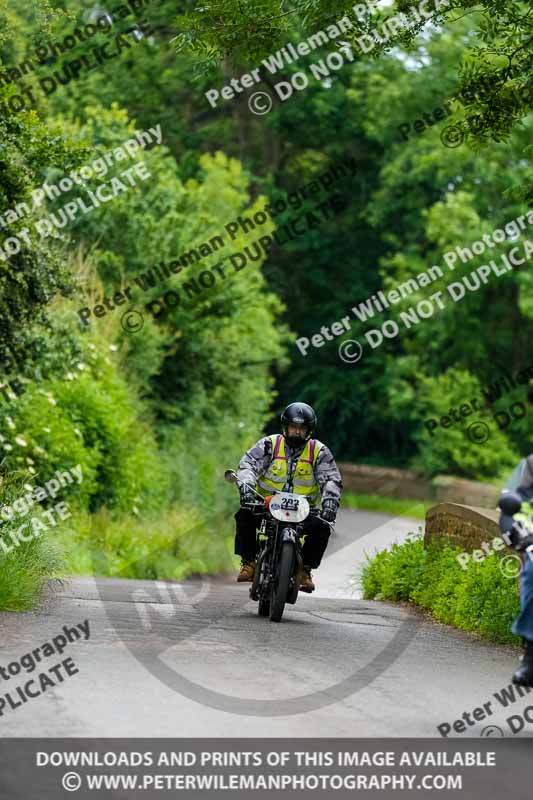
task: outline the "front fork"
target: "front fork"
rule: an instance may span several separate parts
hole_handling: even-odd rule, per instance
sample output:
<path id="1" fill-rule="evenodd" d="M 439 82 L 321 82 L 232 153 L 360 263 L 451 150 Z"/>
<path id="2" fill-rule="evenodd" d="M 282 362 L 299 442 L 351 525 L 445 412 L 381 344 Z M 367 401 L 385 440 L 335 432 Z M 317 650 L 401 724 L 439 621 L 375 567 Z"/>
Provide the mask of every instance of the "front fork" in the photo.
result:
<path id="1" fill-rule="evenodd" d="M 297 531 L 291 528 L 285 528 L 280 543 L 280 547 L 286 541 L 291 541 L 294 546 L 295 566 L 291 578 L 289 588 L 287 595 L 287 602 L 291 604 L 295 604 L 298 596 L 299 586 L 299 577 L 301 573 L 303 565 L 303 562 L 300 551 L 300 546 L 299 537 Z"/>
<path id="2" fill-rule="evenodd" d="M 285 541 L 291 541 L 294 545 L 294 549 L 296 564 L 295 574 L 297 575 L 302 571 L 303 563 L 300 552 L 301 551 L 298 533 L 294 528 L 284 528 L 281 535 L 279 545 L 280 548 Z"/>
<path id="3" fill-rule="evenodd" d="M 303 563 L 300 552 L 298 532 L 293 528 L 287 527 L 280 532 L 278 528 L 273 545 L 271 539 L 267 539 L 259 553 L 257 560 L 257 566 L 252 584 L 249 591 L 251 599 L 258 601 L 260 595 L 269 591 L 268 585 L 272 579 L 272 560 L 277 557 L 282 545 L 285 541 L 290 541 L 294 544 L 295 568 L 292 578 L 293 585 L 289 593 L 288 602 L 295 603 L 298 592 L 298 579 L 303 567 Z M 263 522 L 258 535 L 264 534 L 264 524 Z"/>
<path id="4" fill-rule="evenodd" d="M 267 574 L 269 558 L 265 558 L 271 545 L 271 540 L 267 538 L 266 540 L 261 541 L 261 545 L 259 553 L 257 557 L 255 573 L 249 593 L 251 599 L 257 601 L 259 598 L 259 589 L 263 587 L 267 579 Z M 264 536 L 265 532 L 266 523 L 262 520 L 259 532 L 259 537 Z"/>

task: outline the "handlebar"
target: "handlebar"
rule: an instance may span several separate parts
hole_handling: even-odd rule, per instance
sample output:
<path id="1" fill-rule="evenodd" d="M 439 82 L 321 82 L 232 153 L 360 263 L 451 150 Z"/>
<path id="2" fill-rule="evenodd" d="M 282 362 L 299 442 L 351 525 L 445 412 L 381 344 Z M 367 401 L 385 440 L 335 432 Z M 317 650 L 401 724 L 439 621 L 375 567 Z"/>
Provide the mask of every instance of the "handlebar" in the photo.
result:
<path id="1" fill-rule="evenodd" d="M 511 517 L 522 509 L 522 498 L 516 493 L 504 491 L 502 493 L 498 504 L 500 509 L 505 516 Z"/>
<path id="2" fill-rule="evenodd" d="M 517 493 L 503 491 L 498 504 L 501 511 L 499 525 L 502 537 L 506 544 L 519 552 L 525 550 L 530 552 L 533 547 L 533 535 L 530 525 L 514 519 L 514 515 L 521 512 L 524 501 L 522 497 Z"/>
<path id="3" fill-rule="evenodd" d="M 259 502 L 246 503 L 241 506 L 257 513 L 266 513 L 267 507 L 262 496 L 257 491 L 254 487 L 244 481 L 240 481 L 236 473 L 232 470 L 226 470 L 224 476 L 227 481 L 232 483 L 236 483 L 239 487 L 246 486 L 259 498 Z M 309 516 L 320 517 L 320 509 L 313 507 L 311 507 L 309 511 Z M 334 527 L 334 524 L 323 520 L 333 531 Z"/>

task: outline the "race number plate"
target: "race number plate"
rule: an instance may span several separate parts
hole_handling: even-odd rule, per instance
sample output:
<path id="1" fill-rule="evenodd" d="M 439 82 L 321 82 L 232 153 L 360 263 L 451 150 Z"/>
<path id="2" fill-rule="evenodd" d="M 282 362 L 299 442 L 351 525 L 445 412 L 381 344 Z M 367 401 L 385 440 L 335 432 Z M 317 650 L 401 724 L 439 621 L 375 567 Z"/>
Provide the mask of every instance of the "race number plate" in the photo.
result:
<path id="1" fill-rule="evenodd" d="M 307 499 L 303 496 L 290 493 L 281 492 L 274 495 L 269 506 L 270 511 L 275 518 L 281 521 L 285 521 L 297 523 L 301 522 L 307 518 L 310 508 Z"/>

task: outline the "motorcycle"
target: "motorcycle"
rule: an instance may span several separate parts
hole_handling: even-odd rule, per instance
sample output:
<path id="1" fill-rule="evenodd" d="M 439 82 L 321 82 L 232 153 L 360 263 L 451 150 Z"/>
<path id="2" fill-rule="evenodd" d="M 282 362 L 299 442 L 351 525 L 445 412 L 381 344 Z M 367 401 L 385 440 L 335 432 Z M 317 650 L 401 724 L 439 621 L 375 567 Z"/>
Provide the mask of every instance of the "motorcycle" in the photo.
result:
<path id="1" fill-rule="evenodd" d="M 523 513 L 523 500 L 518 494 L 505 492 L 501 496 L 498 504 L 502 513 L 500 518 L 499 525 L 502 536 L 506 544 L 514 549 L 522 555 L 527 553 L 528 557 L 533 561 L 533 521 L 529 515 Z"/>
<path id="2" fill-rule="evenodd" d="M 499 525 L 503 538 L 507 545 L 513 548 L 522 554 L 527 554 L 529 558 L 533 560 L 533 521 L 528 513 L 524 513 L 524 503 L 533 504 L 533 456 L 521 461 L 509 479 L 506 489 L 502 491 L 498 505 L 502 513 L 500 518 Z"/>
<path id="3" fill-rule="evenodd" d="M 252 486 L 239 480 L 237 474 L 232 470 L 227 470 L 224 475 L 226 481 L 250 488 L 258 498 L 258 502 L 245 506 L 262 517 L 258 533 L 258 554 L 255 572 L 250 591 L 251 599 L 258 602 L 258 615 L 269 616 L 271 621 L 277 622 L 281 620 L 286 603 L 295 604 L 298 596 L 299 588 L 299 577 L 303 564 L 301 553 L 302 524 L 310 514 L 319 512 L 311 509 L 306 497 L 288 492 L 278 492 L 264 499 Z"/>

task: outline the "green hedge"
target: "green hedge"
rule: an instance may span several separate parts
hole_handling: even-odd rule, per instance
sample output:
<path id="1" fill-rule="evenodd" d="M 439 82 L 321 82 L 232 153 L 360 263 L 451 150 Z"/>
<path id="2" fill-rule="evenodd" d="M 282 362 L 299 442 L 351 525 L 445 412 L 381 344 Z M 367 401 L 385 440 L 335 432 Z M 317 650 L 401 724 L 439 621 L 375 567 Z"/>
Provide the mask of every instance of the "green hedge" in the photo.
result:
<path id="1" fill-rule="evenodd" d="M 511 633 L 511 626 L 519 611 L 519 598 L 516 578 L 507 578 L 500 568 L 501 556 L 493 553 L 478 564 L 471 560 L 464 570 L 455 558 L 462 549 L 446 545 L 432 544 L 424 548 L 423 538 L 412 538 L 400 545 L 394 543 L 391 548 L 380 552 L 364 564 L 361 577 L 365 599 L 408 601 L 430 610 L 435 619 L 463 630 L 477 633 L 492 641 L 502 643 L 519 643 L 519 638 Z"/>

